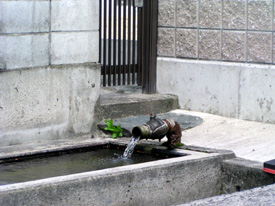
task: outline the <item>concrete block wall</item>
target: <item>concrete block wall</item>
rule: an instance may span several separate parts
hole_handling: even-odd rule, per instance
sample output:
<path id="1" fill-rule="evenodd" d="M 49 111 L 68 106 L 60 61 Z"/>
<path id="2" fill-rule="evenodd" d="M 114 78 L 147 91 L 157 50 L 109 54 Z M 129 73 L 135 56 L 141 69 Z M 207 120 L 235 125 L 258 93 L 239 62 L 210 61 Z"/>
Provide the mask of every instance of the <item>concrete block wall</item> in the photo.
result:
<path id="1" fill-rule="evenodd" d="M 158 55 L 163 56 L 198 59 L 240 62 L 265 63 L 275 64 L 274 52 L 275 38 L 273 33 L 275 24 L 274 17 L 274 1 L 270 0 L 261 0 L 259 1 L 251 0 L 171 0 L 167 1 L 163 0 L 159 0 L 159 16 L 158 23 L 159 27 L 158 40 Z"/>
<path id="2" fill-rule="evenodd" d="M 170 93 L 179 95 L 179 103 L 183 109 L 195 110 L 224 116 L 258 121 L 275 123 L 275 108 L 273 104 L 275 97 L 274 89 L 275 71 L 274 47 L 275 43 L 274 28 L 275 23 L 274 14 L 274 0 L 263 0 L 259 1 L 251 0 L 159 0 L 158 37 L 157 91 L 161 93 Z"/>
<path id="3" fill-rule="evenodd" d="M 99 55 L 98 48 L 99 42 L 98 38 L 99 32 L 99 1 L 85 0 L 80 0 L 76 1 L 72 0 L 36 0 L 32 1 L 14 0 L 9 1 L 0 1 L 0 70 L 8 70 L 29 67 L 53 65 L 54 64 L 70 64 L 92 62 L 98 62 Z"/>
<path id="4" fill-rule="evenodd" d="M 0 146 L 6 145 L 23 144 L 29 142 L 58 139 L 76 135 L 90 133 L 93 123 L 94 107 L 98 98 L 100 89 L 99 39 L 99 1 L 89 0 L 35 0 L 31 1 L 19 0 L 0 0 Z"/>

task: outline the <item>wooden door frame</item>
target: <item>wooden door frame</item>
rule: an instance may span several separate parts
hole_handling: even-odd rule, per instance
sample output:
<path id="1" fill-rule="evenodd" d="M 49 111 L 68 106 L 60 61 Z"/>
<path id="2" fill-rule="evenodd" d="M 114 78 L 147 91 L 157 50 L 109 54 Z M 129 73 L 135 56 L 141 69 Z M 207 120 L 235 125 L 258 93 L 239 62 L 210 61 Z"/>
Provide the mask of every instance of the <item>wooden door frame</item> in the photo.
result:
<path id="1" fill-rule="evenodd" d="M 143 30 L 142 52 L 143 56 L 142 57 L 142 78 L 143 93 L 152 94 L 156 93 L 156 82 L 157 68 L 156 70 L 157 62 L 157 39 L 158 11 L 158 0 L 144 0 L 143 11 L 143 25 L 142 32 Z"/>

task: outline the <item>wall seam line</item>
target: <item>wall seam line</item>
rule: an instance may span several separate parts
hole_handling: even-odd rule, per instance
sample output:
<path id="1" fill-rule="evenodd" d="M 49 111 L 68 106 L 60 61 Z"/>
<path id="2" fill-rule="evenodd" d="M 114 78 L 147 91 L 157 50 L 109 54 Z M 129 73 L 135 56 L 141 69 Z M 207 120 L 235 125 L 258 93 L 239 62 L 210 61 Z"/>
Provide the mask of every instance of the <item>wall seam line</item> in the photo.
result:
<path id="1" fill-rule="evenodd" d="M 246 27 L 245 34 L 245 62 L 248 62 L 248 0 L 246 0 L 245 5 L 245 29 Z"/>
<path id="2" fill-rule="evenodd" d="M 199 19 L 200 9 L 200 0 L 198 0 L 197 3 L 197 12 L 196 10 L 197 14 L 196 12 L 197 18 L 197 27 L 196 42 L 196 46 L 197 44 L 196 51 L 196 57 L 199 61 L 199 35 L 200 31 L 199 29 L 199 25 L 200 17 Z"/>
<path id="3" fill-rule="evenodd" d="M 223 60 L 222 50 L 223 42 L 223 17 L 224 13 L 223 15 L 224 11 L 223 13 L 224 9 L 224 1 L 222 0 L 221 3 L 221 29 L 220 33 L 221 31 L 220 36 L 220 59 Z"/>

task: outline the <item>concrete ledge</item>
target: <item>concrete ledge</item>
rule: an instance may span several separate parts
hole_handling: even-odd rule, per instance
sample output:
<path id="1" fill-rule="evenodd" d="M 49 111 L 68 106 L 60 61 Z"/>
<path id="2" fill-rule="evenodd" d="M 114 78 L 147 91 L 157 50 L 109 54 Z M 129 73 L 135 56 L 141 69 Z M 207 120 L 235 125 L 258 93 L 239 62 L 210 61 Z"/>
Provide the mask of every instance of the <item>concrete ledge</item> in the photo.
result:
<path id="1" fill-rule="evenodd" d="M 97 119 L 99 120 L 111 118 L 120 118 L 132 116 L 143 115 L 147 115 L 150 113 L 155 113 L 155 114 L 168 112 L 175 109 L 179 108 L 177 96 L 173 95 L 163 94 L 165 95 L 157 94 L 150 95 L 142 94 L 132 94 L 112 93 L 109 93 L 101 95 L 99 104 L 97 110 Z"/>
<path id="2" fill-rule="evenodd" d="M 275 108 L 274 104 L 275 96 L 274 89 L 275 85 L 274 81 L 275 77 L 275 66 L 271 65 L 251 64 L 220 62 L 192 60 L 188 60 L 171 58 L 158 58 L 157 63 L 157 89 L 160 94 L 169 93 L 178 95 L 179 99 L 179 103 L 182 109 L 211 113 L 223 116 L 263 122 L 275 123 Z"/>

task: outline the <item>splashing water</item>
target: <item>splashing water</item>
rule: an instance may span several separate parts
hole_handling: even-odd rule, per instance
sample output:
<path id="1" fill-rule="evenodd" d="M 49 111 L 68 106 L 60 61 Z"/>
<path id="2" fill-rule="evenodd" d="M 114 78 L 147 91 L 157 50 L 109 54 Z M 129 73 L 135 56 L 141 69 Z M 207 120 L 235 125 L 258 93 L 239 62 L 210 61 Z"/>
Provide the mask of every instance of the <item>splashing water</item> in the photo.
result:
<path id="1" fill-rule="evenodd" d="M 132 135 L 130 142 L 124 152 L 122 157 L 125 158 L 130 158 L 134 151 L 134 149 L 136 145 L 140 138 L 140 136 L 138 137 L 133 137 Z"/>

